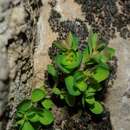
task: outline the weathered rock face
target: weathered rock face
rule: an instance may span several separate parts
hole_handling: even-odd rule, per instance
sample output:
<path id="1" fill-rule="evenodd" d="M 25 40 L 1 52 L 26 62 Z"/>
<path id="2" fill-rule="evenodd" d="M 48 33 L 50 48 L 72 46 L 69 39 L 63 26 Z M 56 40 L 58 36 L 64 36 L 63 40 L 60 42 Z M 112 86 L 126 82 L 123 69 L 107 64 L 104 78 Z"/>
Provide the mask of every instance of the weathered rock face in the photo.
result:
<path id="1" fill-rule="evenodd" d="M 121 38 L 118 36 L 117 38 L 110 41 L 110 45 L 115 48 L 117 52 L 116 55 L 118 59 L 117 77 L 115 81 L 113 86 L 109 88 L 108 95 L 106 101 L 106 105 L 109 109 L 111 113 L 111 118 L 112 124 L 114 128 L 114 130 L 129 130 L 130 128 L 130 72 L 130 51 L 130 40 L 125 40 Z"/>
<path id="2" fill-rule="evenodd" d="M 33 87 L 43 84 L 44 76 L 44 71 L 46 70 L 46 66 L 50 61 L 48 54 L 48 49 L 53 41 L 57 39 L 58 33 L 53 32 L 48 22 L 49 16 L 50 18 L 51 6 L 47 3 L 51 0 L 37 0 L 33 1 L 29 0 L 0 0 L 0 130 L 13 130 L 12 126 L 14 115 L 15 110 L 17 105 L 24 97 L 29 96 L 32 88 Z M 117 35 L 114 39 L 110 40 L 110 46 L 114 47 L 117 51 L 116 55 L 118 59 L 117 77 L 115 81 L 114 80 L 114 85 L 110 87 L 107 96 L 105 103 L 106 107 L 110 110 L 111 116 L 112 125 L 114 130 L 130 130 L 130 73 L 130 39 L 124 39 Z M 53 8 L 58 11 L 61 15 L 61 20 L 68 20 L 73 21 L 78 18 L 84 21 L 85 17 L 81 10 L 81 6 L 76 3 L 72 0 L 57 0 L 57 5 Z M 9 114 L 7 119 L 6 118 L 7 114 Z M 7 122 L 8 118 L 8 124 Z"/>
<path id="3" fill-rule="evenodd" d="M 42 3 L 41 4 L 38 0 L 30 3 L 30 1 L 18 0 L 1 0 L 0 3 L 0 130 L 3 129 L 12 130 L 13 119 L 14 117 L 14 113 L 19 102 L 25 98 L 25 96 L 29 96 L 32 87 L 33 65 L 33 59 L 34 47 L 36 39 L 36 28 L 37 20 L 39 15 L 38 10 L 40 7 Z M 1 119 L 3 120 L 3 124 L 2 126 Z"/>

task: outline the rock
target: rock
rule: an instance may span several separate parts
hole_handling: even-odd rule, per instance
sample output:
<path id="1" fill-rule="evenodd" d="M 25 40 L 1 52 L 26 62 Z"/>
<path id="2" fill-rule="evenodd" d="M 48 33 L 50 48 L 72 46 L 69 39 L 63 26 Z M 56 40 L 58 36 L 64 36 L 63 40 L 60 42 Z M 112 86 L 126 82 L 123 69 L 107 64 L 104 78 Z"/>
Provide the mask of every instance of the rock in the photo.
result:
<path id="1" fill-rule="evenodd" d="M 130 51 L 129 53 L 130 48 L 129 41 L 127 40 L 125 40 L 119 37 L 117 37 L 117 38 L 110 41 L 110 46 L 114 47 L 116 50 L 116 55 L 118 60 L 117 77 L 115 81 L 114 80 L 114 85 L 110 88 L 109 89 L 107 97 L 106 102 L 105 101 L 107 107 L 109 108 L 111 116 L 110 116 L 114 130 L 129 130 L 130 126 L 130 108 L 129 91 L 129 86 L 130 84 L 129 79 L 130 73 L 129 75 L 130 69 Z"/>
<path id="2" fill-rule="evenodd" d="M 8 66 L 7 55 L 5 54 L 0 53 L 0 80 L 6 80 L 8 77 L 9 71 L 8 70 Z"/>

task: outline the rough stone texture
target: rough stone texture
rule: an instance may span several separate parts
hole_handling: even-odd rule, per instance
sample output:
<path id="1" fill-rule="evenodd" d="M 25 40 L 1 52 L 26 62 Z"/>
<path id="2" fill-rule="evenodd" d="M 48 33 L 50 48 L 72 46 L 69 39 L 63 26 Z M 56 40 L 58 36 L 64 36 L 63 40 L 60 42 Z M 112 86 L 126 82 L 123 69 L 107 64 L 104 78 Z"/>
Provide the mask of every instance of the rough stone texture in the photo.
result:
<path id="1" fill-rule="evenodd" d="M 114 130 L 129 130 L 130 128 L 130 72 L 130 51 L 130 40 L 125 40 L 117 36 L 117 38 L 110 41 L 110 46 L 115 47 L 117 52 L 116 55 L 118 59 L 118 62 L 117 77 L 115 81 L 114 80 L 114 85 L 111 87 L 109 89 L 106 101 L 106 105 L 109 109 L 111 113 L 111 119 Z"/>
<path id="2" fill-rule="evenodd" d="M 22 100 L 27 96 L 29 96 L 31 90 L 33 85 L 32 86 L 33 66 L 33 55 L 35 47 L 37 24 L 37 20 L 39 15 L 39 10 L 42 3 L 38 0 L 37 1 L 21 0 L 1 0 L 0 3 L 0 130 L 12 130 L 13 128 L 13 124 L 14 114 L 16 110 L 16 107 L 21 100 Z"/>
<path id="3" fill-rule="evenodd" d="M 56 38 L 57 34 L 53 33 L 50 27 L 48 22 L 50 11 L 51 9 L 49 3 L 48 5 L 48 1 L 44 0 L 41 2 L 43 2 L 43 6 L 40 11 L 40 15 L 39 20 L 37 24 L 37 37 L 38 35 L 37 40 L 38 40 L 36 46 L 34 54 L 34 75 L 33 84 L 36 86 L 43 85 L 44 76 L 44 72 L 46 69 L 47 64 L 49 64 L 51 62 L 49 57 L 48 54 L 48 49 L 51 45 L 51 44 Z"/>

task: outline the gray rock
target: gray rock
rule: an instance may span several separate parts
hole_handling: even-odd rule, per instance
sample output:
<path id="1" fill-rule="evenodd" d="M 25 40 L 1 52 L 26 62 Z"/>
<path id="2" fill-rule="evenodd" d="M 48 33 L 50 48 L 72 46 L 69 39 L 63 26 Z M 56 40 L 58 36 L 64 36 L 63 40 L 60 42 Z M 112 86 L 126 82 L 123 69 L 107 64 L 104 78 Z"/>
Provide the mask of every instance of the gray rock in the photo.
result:
<path id="1" fill-rule="evenodd" d="M 106 105 L 109 109 L 111 114 L 111 118 L 110 116 L 113 126 L 114 130 L 129 130 L 130 128 L 130 101 L 129 97 L 130 91 L 129 93 L 130 87 L 130 81 L 129 83 L 130 75 L 130 55 L 130 45 L 128 40 L 125 40 L 119 37 L 115 38 L 117 39 L 114 39 L 110 42 L 110 46 L 114 47 L 116 50 L 116 55 L 118 59 L 117 77 L 115 81 L 114 80 L 114 85 L 110 88 L 107 96 Z"/>
<path id="2" fill-rule="evenodd" d="M 0 53 L 0 80 L 7 80 L 9 72 L 8 70 L 8 66 L 7 55 L 5 54 Z"/>

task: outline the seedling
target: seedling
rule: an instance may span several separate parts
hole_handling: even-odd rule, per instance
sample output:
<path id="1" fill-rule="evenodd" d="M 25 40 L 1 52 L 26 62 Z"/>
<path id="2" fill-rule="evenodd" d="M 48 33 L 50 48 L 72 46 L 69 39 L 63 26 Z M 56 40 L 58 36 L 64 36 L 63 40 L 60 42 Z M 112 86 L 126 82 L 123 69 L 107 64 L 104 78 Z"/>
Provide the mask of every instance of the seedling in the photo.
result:
<path id="1" fill-rule="evenodd" d="M 38 128 L 35 128 L 37 124 L 42 125 L 47 125 L 51 124 L 54 120 L 54 117 L 51 111 L 49 110 L 53 107 L 54 103 L 51 100 L 46 98 L 46 92 L 42 89 L 37 88 L 32 91 L 31 99 L 26 99 L 19 104 L 17 108 L 16 116 L 17 118 L 16 117 L 17 122 L 16 123 L 19 127 L 20 130 L 34 130 Z"/>
<path id="2" fill-rule="evenodd" d="M 75 105 L 76 99 L 80 97 L 82 97 L 81 102 L 83 106 L 87 106 L 92 113 L 97 114 L 102 114 L 104 110 L 103 103 L 102 105 L 101 101 L 97 101 L 95 97 L 96 94 L 103 89 L 102 82 L 103 82 L 108 79 L 111 71 L 111 69 L 108 64 L 109 61 L 113 59 L 115 53 L 114 49 L 107 46 L 107 44 L 103 43 L 98 38 L 98 34 L 91 31 L 88 38 L 86 42 L 87 47 L 82 50 L 84 51 L 79 51 L 78 47 L 79 45 L 79 39 L 74 34 L 70 33 L 68 34 L 67 38 L 63 41 L 58 41 L 53 44 L 60 50 L 54 59 L 53 65 L 48 65 L 48 72 L 53 78 L 55 82 L 53 90 L 53 93 L 57 95 L 64 100 L 65 100 L 68 105 L 71 106 Z M 62 77 L 58 75 L 58 71 L 62 71 Z M 61 87 L 61 82 L 66 85 Z"/>

